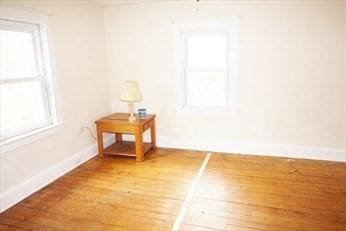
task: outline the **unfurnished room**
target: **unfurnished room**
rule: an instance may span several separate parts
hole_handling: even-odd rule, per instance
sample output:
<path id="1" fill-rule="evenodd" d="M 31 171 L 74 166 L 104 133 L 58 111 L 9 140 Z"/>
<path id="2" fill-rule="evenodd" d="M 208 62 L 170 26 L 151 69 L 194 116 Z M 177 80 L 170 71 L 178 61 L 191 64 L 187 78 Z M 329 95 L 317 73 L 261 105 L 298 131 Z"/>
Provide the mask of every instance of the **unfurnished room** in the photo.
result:
<path id="1" fill-rule="evenodd" d="M 346 231 L 346 0 L 0 0 L 0 231 L 143 231 Z"/>

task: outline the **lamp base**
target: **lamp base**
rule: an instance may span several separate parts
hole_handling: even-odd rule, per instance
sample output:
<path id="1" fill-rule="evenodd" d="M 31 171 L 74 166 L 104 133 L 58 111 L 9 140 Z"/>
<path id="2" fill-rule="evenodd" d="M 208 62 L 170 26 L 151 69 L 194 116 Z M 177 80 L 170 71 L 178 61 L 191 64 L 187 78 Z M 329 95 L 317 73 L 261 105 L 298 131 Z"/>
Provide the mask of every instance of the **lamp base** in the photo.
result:
<path id="1" fill-rule="evenodd" d="M 129 121 L 129 123 L 134 123 L 132 122 L 136 121 L 136 118 L 133 113 L 130 113 L 130 115 L 128 119 Z"/>
<path id="2" fill-rule="evenodd" d="M 132 122 L 136 121 L 136 117 L 134 115 L 134 103 L 130 102 L 128 106 L 128 110 L 130 115 L 128 119 L 129 121 L 129 123 L 134 123 Z"/>

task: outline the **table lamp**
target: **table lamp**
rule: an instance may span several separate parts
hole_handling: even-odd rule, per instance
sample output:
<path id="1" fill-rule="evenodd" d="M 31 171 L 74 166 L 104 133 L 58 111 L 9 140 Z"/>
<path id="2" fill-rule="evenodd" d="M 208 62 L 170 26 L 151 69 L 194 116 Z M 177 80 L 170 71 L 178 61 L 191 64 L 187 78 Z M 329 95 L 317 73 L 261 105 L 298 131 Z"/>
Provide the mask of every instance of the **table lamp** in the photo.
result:
<path id="1" fill-rule="evenodd" d="M 128 109 L 129 114 L 130 114 L 129 118 L 129 122 L 132 123 L 136 120 L 134 113 L 135 109 L 134 108 L 134 102 L 137 102 L 142 101 L 142 96 L 140 91 L 139 86 L 137 81 L 125 81 L 123 85 L 123 88 L 120 100 L 122 101 L 129 102 Z"/>

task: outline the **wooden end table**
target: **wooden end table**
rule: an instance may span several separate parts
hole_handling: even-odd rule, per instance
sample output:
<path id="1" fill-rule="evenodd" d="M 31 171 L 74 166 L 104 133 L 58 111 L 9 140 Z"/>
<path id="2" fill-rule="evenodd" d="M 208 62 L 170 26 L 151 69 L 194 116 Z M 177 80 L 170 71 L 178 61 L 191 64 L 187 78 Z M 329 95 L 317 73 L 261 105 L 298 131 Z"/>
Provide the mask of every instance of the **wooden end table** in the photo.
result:
<path id="1" fill-rule="evenodd" d="M 95 121 L 97 128 L 98 152 L 100 157 L 102 157 L 106 154 L 118 155 L 127 156 L 135 156 L 137 161 L 144 161 L 144 154 L 151 149 L 155 149 L 156 147 L 155 115 L 151 114 L 142 119 L 137 119 L 132 123 L 128 123 L 129 113 L 115 113 Z M 104 150 L 103 143 L 103 132 L 110 133 L 115 133 L 115 142 Z M 150 128 L 151 135 L 151 143 L 147 143 L 143 142 L 143 133 Z M 133 134 L 135 137 L 135 142 L 123 141 L 122 134 Z"/>

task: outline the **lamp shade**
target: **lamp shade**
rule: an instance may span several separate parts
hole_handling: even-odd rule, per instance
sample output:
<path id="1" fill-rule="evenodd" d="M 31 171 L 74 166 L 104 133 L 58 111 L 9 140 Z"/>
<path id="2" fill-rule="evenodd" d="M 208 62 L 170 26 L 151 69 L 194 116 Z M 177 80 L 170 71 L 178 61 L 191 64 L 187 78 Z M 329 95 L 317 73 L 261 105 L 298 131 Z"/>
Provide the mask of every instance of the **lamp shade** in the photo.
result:
<path id="1" fill-rule="evenodd" d="M 140 91 L 139 86 L 137 81 L 124 81 L 122 92 L 120 100 L 122 101 L 131 102 L 137 102 L 142 101 L 142 96 Z"/>

